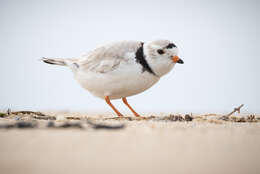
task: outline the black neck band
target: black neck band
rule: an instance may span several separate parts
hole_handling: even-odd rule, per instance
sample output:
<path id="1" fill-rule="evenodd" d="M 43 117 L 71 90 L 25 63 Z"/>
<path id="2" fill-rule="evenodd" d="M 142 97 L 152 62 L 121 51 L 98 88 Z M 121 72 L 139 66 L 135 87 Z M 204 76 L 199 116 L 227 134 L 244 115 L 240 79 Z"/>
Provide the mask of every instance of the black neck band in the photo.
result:
<path id="1" fill-rule="evenodd" d="M 141 64 L 142 66 L 142 71 L 145 72 L 143 71 L 148 71 L 150 73 L 154 75 L 156 75 L 147 62 L 145 58 L 144 51 L 143 52 L 143 47 L 144 43 L 142 41 L 141 45 L 137 50 L 135 54 L 136 55 L 135 59 L 136 57 L 136 62 Z"/>

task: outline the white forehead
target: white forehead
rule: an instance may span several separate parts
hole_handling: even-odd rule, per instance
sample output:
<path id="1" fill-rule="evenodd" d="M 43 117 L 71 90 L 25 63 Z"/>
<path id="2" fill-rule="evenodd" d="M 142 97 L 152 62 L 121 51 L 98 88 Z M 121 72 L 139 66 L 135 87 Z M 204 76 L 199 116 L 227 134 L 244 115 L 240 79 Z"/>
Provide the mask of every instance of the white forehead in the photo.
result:
<path id="1" fill-rule="evenodd" d="M 150 42 L 149 41 L 149 46 L 150 44 L 152 48 L 158 49 L 162 49 L 166 47 L 171 43 L 174 43 L 168 40 L 155 40 Z"/>
<path id="2" fill-rule="evenodd" d="M 151 42 L 149 42 L 153 45 L 160 46 L 160 47 L 164 47 L 171 43 L 169 40 L 155 40 Z"/>

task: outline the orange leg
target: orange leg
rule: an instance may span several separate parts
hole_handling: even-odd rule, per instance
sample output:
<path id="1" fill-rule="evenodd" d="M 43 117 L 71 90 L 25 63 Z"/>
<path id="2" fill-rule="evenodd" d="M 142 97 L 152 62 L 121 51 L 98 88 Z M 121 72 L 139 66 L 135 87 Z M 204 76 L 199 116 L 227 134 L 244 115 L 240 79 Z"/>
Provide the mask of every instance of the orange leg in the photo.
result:
<path id="1" fill-rule="evenodd" d="M 126 97 L 122 98 L 122 100 L 127 107 L 131 110 L 136 117 L 140 117 L 140 115 L 136 112 L 135 111 L 128 103 L 126 98 L 124 98 Z"/>
<path id="2" fill-rule="evenodd" d="M 106 96 L 105 99 L 106 103 L 114 110 L 119 117 L 123 116 L 113 105 L 110 101 L 109 96 Z"/>

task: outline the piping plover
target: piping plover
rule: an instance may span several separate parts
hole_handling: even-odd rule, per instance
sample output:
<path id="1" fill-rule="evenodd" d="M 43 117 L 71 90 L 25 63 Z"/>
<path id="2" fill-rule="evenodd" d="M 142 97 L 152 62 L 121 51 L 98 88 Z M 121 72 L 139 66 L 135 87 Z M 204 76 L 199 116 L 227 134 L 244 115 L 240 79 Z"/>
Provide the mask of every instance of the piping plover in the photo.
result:
<path id="1" fill-rule="evenodd" d="M 128 108 L 132 111 L 135 116 L 140 116 L 128 103 L 126 97 L 140 93 L 146 90 L 155 84 L 161 77 L 169 72 L 174 66 L 177 63 L 183 64 L 184 62 L 177 56 L 178 52 L 178 49 L 175 44 L 167 40 L 157 40 L 145 43 L 138 41 L 122 41 L 116 42 L 99 47 L 85 55 L 75 58 L 66 58 L 62 59 L 52 58 L 42 58 L 43 61 L 50 64 L 66 66 L 70 68 L 74 74 L 75 79 L 79 82 L 80 85 L 94 95 L 105 100 L 108 105 L 113 109 L 118 116 L 124 116 L 111 104 L 110 99 L 121 99 Z"/>

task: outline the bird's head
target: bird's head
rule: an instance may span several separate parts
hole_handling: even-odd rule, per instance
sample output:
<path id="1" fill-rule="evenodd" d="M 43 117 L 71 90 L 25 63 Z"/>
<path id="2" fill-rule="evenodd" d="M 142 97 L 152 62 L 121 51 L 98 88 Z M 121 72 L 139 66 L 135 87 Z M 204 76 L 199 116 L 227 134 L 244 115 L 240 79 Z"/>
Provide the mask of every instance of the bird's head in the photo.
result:
<path id="1" fill-rule="evenodd" d="M 169 72 L 174 66 L 177 63 L 182 64 L 184 63 L 183 60 L 178 57 L 178 49 L 176 45 L 172 42 L 167 40 L 157 40 L 149 42 L 148 42 L 144 44 L 144 53 L 149 64 L 153 70 L 157 75 L 161 77 L 162 76 Z"/>

